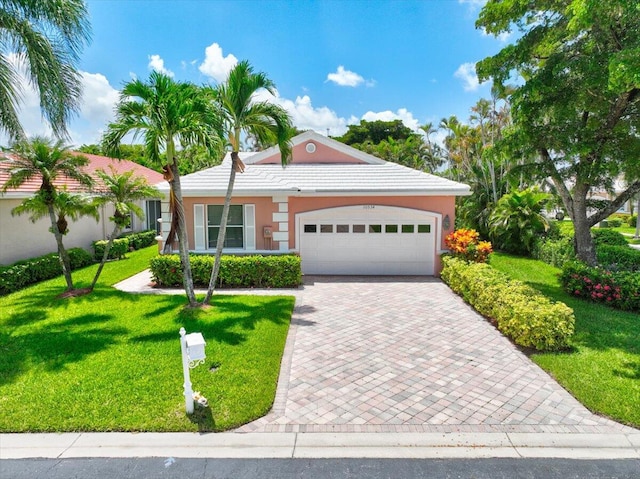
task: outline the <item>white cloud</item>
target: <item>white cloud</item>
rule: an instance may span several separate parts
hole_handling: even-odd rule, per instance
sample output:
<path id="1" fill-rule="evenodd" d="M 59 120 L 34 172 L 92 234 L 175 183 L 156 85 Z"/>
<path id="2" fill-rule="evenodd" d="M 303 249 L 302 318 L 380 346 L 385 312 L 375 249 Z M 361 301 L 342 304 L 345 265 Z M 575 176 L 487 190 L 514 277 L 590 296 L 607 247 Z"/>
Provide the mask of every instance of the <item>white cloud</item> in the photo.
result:
<path id="1" fill-rule="evenodd" d="M 298 96 L 293 100 L 280 97 L 277 91 L 275 97 L 266 91 L 262 90 L 253 98 L 257 101 L 266 101 L 274 103 L 282 107 L 291 115 L 293 123 L 298 129 L 305 130 L 313 130 L 319 133 L 326 135 L 328 129 L 331 136 L 338 136 L 344 134 L 347 130 L 347 125 L 358 121 L 353 117 L 348 120 L 339 116 L 332 110 L 326 106 L 320 107 L 313 107 L 311 99 L 308 95 Z"/>
<path id="2" fill-rule="evenodd" d="M 354 72 L 347 70 L 345 70 L 344 66 L 340 65 L 335 73 L 328 73 L 326 81 L 330 81 L 335 83 L 340 86 L 344 86 L 355 87 L 365 82 L 364 78 L 360 75 Z M 373 86 L 370 82 L 367 82 L 367 86 Z"/>
<path id="3" fill-rule="evenodd" d="M 174 77 L 174 73 L 166 68 L 164 65 L 164 61 L 159 55 L 155 54 L 149 56 L 148 68 L 157 72 L 162 73 L 170 77 Z"/>
<path id="4" fill-rule="evenodd" d="M 414 118 L 412 113 L 405 108 L 400 108 L 395 113 L 389 110 L 378 112 L 369 111 L 362 116 L 361 120 L 372 121 L 380 120 L 385 121 L 402 120 L 403 124 L 413 130 L 417 132 L 421 123 L 415 118 Z"/>
<path id="5" fill-rule="evenodd" d="M 200 71 L 207 76 L 214 79 L 219 83 L 225 81 L 230 71 L 238 62 L 237 58 L 232 54 L 228 54 L 225 58 L 221 47 L 216 43 L 214 43 L 205 49 L 205 60 L 199 67 Z"/>
<path id="6" fill-rule="evenodd" d="M 460 65 L 454 74 L 455 77 L 461 79 L 463 82 L 463 87 L 465 91 L 474 91 L 478 89 L 480 85 L 480 83 L 476 74 L 475 67 L 475 63 L 465 63 Z"/>

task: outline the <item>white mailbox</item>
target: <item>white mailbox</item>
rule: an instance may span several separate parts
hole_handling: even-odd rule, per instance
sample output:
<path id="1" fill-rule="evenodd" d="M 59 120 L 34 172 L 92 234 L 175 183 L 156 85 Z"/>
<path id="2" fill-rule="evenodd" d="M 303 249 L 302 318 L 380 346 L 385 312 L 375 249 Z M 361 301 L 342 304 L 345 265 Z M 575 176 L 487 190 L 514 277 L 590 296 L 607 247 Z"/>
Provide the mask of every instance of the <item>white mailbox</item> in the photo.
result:
<path id="1" fill-rule="evenodd" d="M 206 343 L 202 334 L 200 333 L 191 333 L 186 335 L 185 339 L 186 341 L 187 352 L 191 368 L 191 363 L 201 363 L 206 359 L 205 348 Z"/>

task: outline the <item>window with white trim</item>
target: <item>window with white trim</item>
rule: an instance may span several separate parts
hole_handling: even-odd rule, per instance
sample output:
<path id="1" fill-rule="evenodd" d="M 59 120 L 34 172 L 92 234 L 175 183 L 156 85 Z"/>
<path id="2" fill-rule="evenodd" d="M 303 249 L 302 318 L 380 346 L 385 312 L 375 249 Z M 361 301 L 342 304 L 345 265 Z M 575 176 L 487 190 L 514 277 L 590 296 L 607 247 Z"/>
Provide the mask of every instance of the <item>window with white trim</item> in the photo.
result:
<path id="1" fill-rule="evenodd" d="M 224 245 L 224 248 L 229 248 L 240 249 L 244 248 L 244 210 L 243 205 L 230 205 Z M 207 234 L 208 248 L 212 250 L 216 248 L 222 215 L 223 205 L 207 205 Z"/>

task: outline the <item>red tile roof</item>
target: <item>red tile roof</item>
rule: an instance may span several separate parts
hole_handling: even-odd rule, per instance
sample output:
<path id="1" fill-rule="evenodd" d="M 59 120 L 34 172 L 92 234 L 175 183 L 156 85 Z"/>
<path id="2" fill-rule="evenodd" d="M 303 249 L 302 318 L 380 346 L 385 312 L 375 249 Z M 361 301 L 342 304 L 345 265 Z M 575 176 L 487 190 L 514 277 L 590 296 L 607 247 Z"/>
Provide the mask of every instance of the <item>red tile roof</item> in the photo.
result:
<path id="1" fill-rule="evenodd" d="M 97 155 L 74 152 L 72 154 L 81 155 L 87 158 L 90 161 L 84 169 L 87 173 L 92 175 L 97 181 L 96 171 L 101 169 L 108 173 L 111 171 L 110 167 L 113 167 L 116 172 L 121 173 L 128 171 L 134 171 L 136 176 L 140 176 L 145 177 L 151 186 L 163 181 L 163 175 L 160 173 L 128 160 L 121 160 Z M 7 190 L 7 194 L 23 196 L 31 194 L 35 192 L 40 188 L 41 182 L 41 178 L 35 178 L 26 182 L 18 188 L 11 188 Z M 9 178 L 9 174 L 6 169 L 11 160 L 11 155 L 0 155 L 0 190 Z M 60 177 L 53 183 L 58 187 L 66 186 L 69 191 L 79 191 L 83 189 L 75 180 L 64 177 Z"/>

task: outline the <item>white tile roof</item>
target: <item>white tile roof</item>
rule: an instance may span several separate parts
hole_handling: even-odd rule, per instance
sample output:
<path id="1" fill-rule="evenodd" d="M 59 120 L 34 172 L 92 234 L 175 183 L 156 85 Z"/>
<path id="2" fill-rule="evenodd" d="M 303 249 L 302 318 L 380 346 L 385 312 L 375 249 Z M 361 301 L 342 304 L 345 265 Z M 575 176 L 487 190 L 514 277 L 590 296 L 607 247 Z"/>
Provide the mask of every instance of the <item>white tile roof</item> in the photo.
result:
<path id="1" fill-rule="evenodd" d="M 391 162 L 380 164 L 292 164 L 285 167 L 278 165 L 247 165 L 244 173 L 237 173 L 233 193 L 237 196 L 261 196 L 279 194 L 341 194 L 412 195 L 430 196 L 439 195 L 468 195 L 470 190 L 467 185 L 405 167 Z M 184 197 L 205 196 L 224 196 L 228 184 L 231 162 L 227 157 L 221 165 L 181 177 L 182 192 Z M 168 183 L 158 185 L 161 190 L 168 190 Z"/>
<path id="2" fill-rule="evenodd" d="M 234 196 L 309 195 L 336 195 L 345 196 L 368 195 L 461 196 L 470 194 L 470 186 L 393 163 L 384 161 L 314 132 L 305 132 L 291 140 L 294 145 L 299 144 L 309 139 L 322 143 L 332 148 L 348 154 L 354 158 L 354 163 L 293 163 L 284 168 L 277 164 L 254 164 L 278 151 L 272 148 L 263 152 L 241 152 L 240 157 L 247 164 L 244 173 L 237 173 L 233 192 Z M 213 196 L 224 196 L 227 188 L 231 163 L 229 153 L 221 165 L 200 171 L 181 178 L 183 197 Z M 157 186 L 162 191 L 168 191 L 168 183 L 163 183 Z"/>

